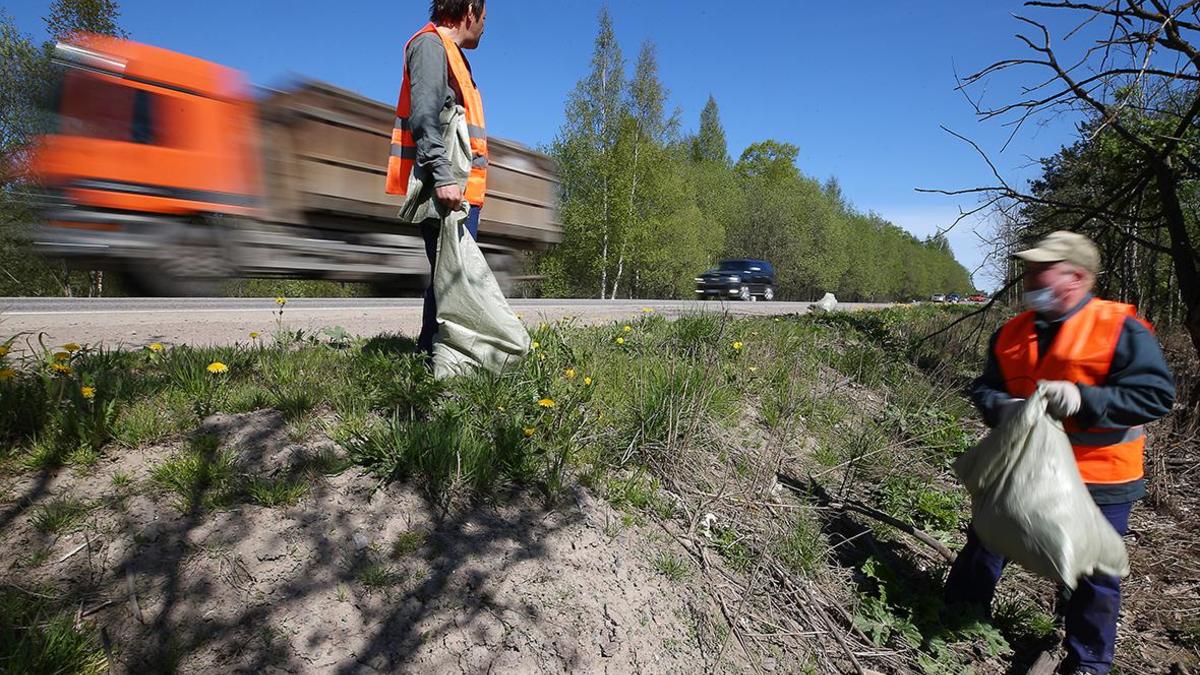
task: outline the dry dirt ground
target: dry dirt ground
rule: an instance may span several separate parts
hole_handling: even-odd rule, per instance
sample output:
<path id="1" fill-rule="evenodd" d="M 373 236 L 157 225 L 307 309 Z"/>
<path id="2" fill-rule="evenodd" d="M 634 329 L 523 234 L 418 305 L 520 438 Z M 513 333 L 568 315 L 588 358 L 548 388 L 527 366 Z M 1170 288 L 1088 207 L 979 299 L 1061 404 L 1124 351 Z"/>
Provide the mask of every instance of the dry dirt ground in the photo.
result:
<path id="1" fill-rule="evenodd" d="M 500 506 L 444 511 L 407 487 L 381 486 L 354 470 L 314 481 L 306 498 L 293 507 L 268 508 L 246 505 L 218 511 L 182 510 L 172 496 L 153 490 L 149 471 L 178 448 L 155 447 L 117 452 L 83 474 L 69 470 L 22 477 L 0 489 L 0 583 L 73 592 L 84 598 L 76 610 L 98 624 L 111 644 L 115 672 L 292 672 L 296 673 L 443 672 L 697 672 L 742 670 L 731 651 L 718 668 L 702 641 L 705 622 L 716 612 L 702 592 L 654 571 L 654 556 L 671 545 L 651 526 L 639 526 L 583 491 L 567 494 L 553 511 L 531 496 L 515 495 Z M 329 443 L 323 440 L 293 442 L 281 416 L 273 412 L 209 418 L 202 431 L 219 436 L 222 448 L 236 452 L 241 469 L 269 476 L 288 471 L 295 458 Z M 59 536 L 41 533 L 31 522 L 41 505 L 69 495 L 94 505 L 80 530 Z M 125 487 L 114 486 L 113 476 L 132 477 Z"/>

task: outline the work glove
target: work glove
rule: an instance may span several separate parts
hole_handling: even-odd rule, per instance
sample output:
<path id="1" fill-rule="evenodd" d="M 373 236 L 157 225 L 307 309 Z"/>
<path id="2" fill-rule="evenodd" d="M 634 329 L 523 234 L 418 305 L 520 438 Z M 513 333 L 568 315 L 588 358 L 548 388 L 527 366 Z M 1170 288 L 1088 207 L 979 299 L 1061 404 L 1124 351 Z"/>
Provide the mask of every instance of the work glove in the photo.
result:
<path id="1" fill-rule="evenodd" d="M 1080 411 L 1082 404 L 1082 398 L 1078 387 L 1073 383 L 1065 381 L 1039 381 L 1039 385 L 1045 392 L 1047 403 L 1047 412 L 1056 419 L 1063 420 L 1076 414 Z"/>
<path id="2" fill-rule="evenodd" d="M 996 414 L 997 426 L 1002 425 L 1020 411 L 1026 399 L 1022 398 L 1008 398 L 1001 402 L 997 403 L 995 408 Z"/>

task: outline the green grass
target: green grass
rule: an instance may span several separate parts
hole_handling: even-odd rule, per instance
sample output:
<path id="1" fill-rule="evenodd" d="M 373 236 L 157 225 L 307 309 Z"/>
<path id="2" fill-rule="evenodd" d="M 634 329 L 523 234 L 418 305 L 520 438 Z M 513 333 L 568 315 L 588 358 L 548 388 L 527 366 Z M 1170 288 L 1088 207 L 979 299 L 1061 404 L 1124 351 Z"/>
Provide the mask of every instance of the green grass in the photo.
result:
<path id="1" fill-rule="evenodd" d="M 398 535 L 392 546 L 392 557 L 397 558 L 403 558 L 411 555 L 421 549 L 426 543 L 429 534 L 422 530 L 409 530 Z"/>
<path id="2" fill-rule="evenodd" d="M 822 568 L 828 547 L 823 534 L 815 522 L 801 514 L 793 520 L 786 534 L 775 546 L 775 555 L 792 571 L 803 576 L 811 576 Z"/>
<path id="3" fill-rule="evenodd" d="M 284 478 L 276 480 L 250 479 L 242 486 L 246 498 L 252 503 L 265 507 L 273 507 L 292 506 L 300 502 L 308 494 L 309 487 L 307 483 L 301 480 L 289 479 Z"/>
<path id="4" fill-rule="evenodd" d="M 688 578 L 692 572 L 692 568 L 686 560 L 670 552 L 664 552 L 657 555 L 653 561 L 654 569 L 660 574 L 672 581 L 678 582 Z"/>
<path id="5" fill-rule="evenodd" d="M 194 438 L 187 449 L 169 458 L 151 469 L 151 481 L 163 491 L 173 495 L 180 510 L 187 511 L 228 505 L 235 498 L 238 488 L 237 481 L 238 475 L 233 452 L 219 449 L 219 438 L 201 435 Z"/>
<path id="6" fill-rule="evenodd" d="M 38 531 L 49 534 L 62 534 L 75 530 L 80 526 L 91 507 L 84 501 L 71 497 L 59 497 L 35 508 L 31 516 L 31 522 Z"/>
<path id="7" fill-rule="evenodd" d="M 11 588 L 0 588 L 0 671 L 7 673 L 37 674 L 68 673 L 75 675 L 98 675 L 108 672 L 108 664 L 99 639 L 98 631 L 86 621 L 78 630 L 74 624 L 73 611 L 68 607 L 57 609 L 51 600 Z"/>

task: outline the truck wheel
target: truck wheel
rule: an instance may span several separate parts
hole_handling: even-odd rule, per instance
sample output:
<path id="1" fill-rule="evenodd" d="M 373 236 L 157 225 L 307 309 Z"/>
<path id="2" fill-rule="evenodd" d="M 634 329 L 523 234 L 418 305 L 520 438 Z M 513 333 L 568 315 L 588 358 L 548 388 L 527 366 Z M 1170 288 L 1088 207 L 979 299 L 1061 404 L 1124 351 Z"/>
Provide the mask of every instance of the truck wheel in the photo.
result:
<path id="1" fill-rule="evenodd" d="M 763 297 L 763 301 L 774 301 L 774 288 L 769 286 L 765 288 L 762 298 Z"/>
<path id="2" fill-rule="evenodd" d="M 740 300 L 747 301 L 751 301 L 754 297 L 749 286 L 742 286 L 738 296 Z"/>
<path id="3" fill-rule="evenodd" d="M 166 235 L 158 257 L 134 262 L 127 276 L 134 289 L 145 295 L 155 297 L 210 297 L 218 295 L 222 282 L 231 278 L 234 273 L 233 266 L 226 260 L 225 252 L 220 245 L 217 224 L 207 221 L 202 225 L 182 224 Z"/>

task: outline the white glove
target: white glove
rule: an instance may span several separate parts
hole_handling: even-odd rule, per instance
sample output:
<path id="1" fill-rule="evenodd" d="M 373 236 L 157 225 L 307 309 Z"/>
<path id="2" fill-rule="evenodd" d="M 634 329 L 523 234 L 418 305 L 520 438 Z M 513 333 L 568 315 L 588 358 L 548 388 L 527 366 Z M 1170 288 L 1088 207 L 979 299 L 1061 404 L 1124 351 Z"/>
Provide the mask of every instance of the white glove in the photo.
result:
<path id="1" fill-rule="evenodd" d="M 1047 402 L 1047 411 L 1053 417 L 1060 420 L 1073 416 L 1080 411 L 1082 404 L 1081 394 L 1078 387 L 1074 383 L 1063 381 L 1039 381 L 1039 386 L 1045 391 Z"/>

